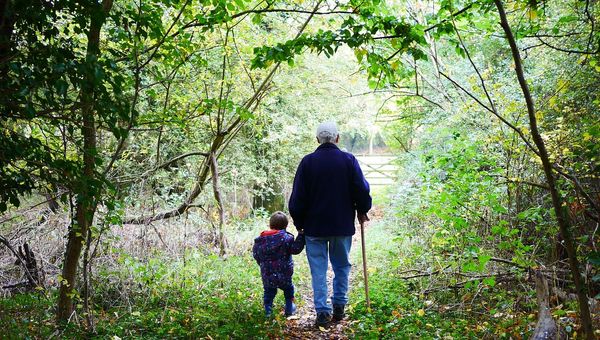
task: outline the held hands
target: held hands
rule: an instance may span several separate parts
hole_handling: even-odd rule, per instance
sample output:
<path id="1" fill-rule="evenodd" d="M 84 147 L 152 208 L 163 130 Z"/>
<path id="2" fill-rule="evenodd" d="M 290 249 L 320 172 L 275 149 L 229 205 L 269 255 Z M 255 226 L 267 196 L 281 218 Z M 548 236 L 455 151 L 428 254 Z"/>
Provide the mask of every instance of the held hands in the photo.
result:
<path id="1" fill-rule="evenodd" d="M 370 221 L 370 220 L 367 214 L 365 213 L 358 213 L 357 216 L 358 220 L 360 224 L 364 224 L 365 222 Z"/>

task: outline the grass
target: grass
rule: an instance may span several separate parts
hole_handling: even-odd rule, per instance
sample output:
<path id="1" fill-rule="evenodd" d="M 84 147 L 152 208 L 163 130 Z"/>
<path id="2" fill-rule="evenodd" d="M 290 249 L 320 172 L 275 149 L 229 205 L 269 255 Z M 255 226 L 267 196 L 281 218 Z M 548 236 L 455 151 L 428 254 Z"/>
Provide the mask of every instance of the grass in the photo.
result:
<path id="1" fill-rule="evenodd" d="M 525 338 L 530 335 L 535 323 L 534 314 L 515 313 L 510 310 L 511 298 L 499 290 L 482 290 L 478 305 L 460 304 L 462 296 L 457 296 L 453 293 L 443 291 L 426 295 L 421 294 L 422 288 L 430 283 L 428 279 L 412 280 L 403 280 L 401 272 L 409 268 L 414 259 L 411 250 L 416 247 L 409 238 L 410 231 L 384 223 L 374 223 L 367 228 L 366 245 L 367 250 L 371 309 L 366 308 L 362 270 L 361 250 L 355 249 L 353 253 L 354 273 L 354 284 L 350 293 L 349 317 L 354 320 L 353 327 L 349 332 L 357 339 L 471 339 L 492 338 L 496 339 Z M 466 296 L 473 293 L 468 291 L 460 292 Z"/>
<path id="2" fill-rule="evenodd" d="M 236 241 L 230 245 L 231 254 L 222 258 L 198 249 L 188 251 L 183 257 L 175 259 L 157 253 L 150 258 L 142 260 L 130 257 L 124 249 L 113 249 L 117 257 L 117 266 L 98 268 L 94 279 L 93 312 L 96 322 L 94 333 L 75 323 L 59 330 L 55 325 L 53 311 L 57 291 L 53 288 L 47 292 L 48 297 L 38 293 L 21 294 L 0 300 L 0 338 L 47 338 L 52 335 L 69 338 L 126 339 L 202 338 L 223 339 L 269 338 L 280 337 L 283 333 L 286 320 L 281 316 L 266 320 L 262 304 L 262 285 L 258 266 L 251 255 L 252 240 L 264 227 L 263 223 L 250 222 L 238 224 L 239 230 L 229 230 L 228 239 Z M 303 254 L 294 257 L 296 264 L 295 284 L 303 295 L 310 286 L 310 277 L 306 258 Z M 284 299 L 280 291 L 275 301 L 276 310 L 283 309 Z M 75 322 L 85 318 L 79 301 Z M 306 303 L 300 299 L 299 305 Z"/>
<path id="3" fill-rule="evenodd" d="M 151 284 L 133 308 L 116 308 L 107 311 L 108 315 L 114 315 L 98 329 L 98 335 L 139 336 L 149 338 L 210 336 L 214 338 L 251 336 L 256 337 L 264 337 L 276 335 L 277 327 L 263 327 L 269 321 L 264 319 L 260 298 L 260 281 L 255 263 L 249 256 L 233 257 L 222 259 L 212 255 L 206 257 L 195 252 L 192 257 L 185 265 L 178 263 L 164 265 L 170 267 L 161 278 Z M 136 281 L 143 280 L 146 273 L 143 267 Z"/>
<path id="4" fill-rule="evenodd" d="M 206 256 L 195 252 L 187 264 L 152 261 L 146 263 L 126 262 L 132 270 L 119 273 L 139 288 L 129 293 L 129 304 L 123 304 L 105 309 L 96 304 L 95 313 L 98 320 L 95 333 L 87 333 L 82 329 L 72 326 L 60 332 L 65 337 L 118 338 L 143 338 L 147 339 L 212 337 L 216 338 L 241 338 L 245 337 L 266 338 L 281 335 L 282 321 L 277 319 L 268 320 L 264 318 L 261 300 L 262 291 L 258 271 L 253 259 L 248 256 L 239 256 L 222 259 L 212 255 Z M 43 298 L 35 294 L 24 294 L 0 300 L 0 328 L 10 337 L 20 338 L 29 336 L 34 338 L 47 337 L 56 331 L 52 313 L 54 298 Z M 115 293 L 103 282 L 97 289 L 98 297 L 93 301 L 99 301 L 101 296 L 108 299 Z M 151 282 L 147 280 L 150 275 L 155 276 Z"/>
<path id="5" fill-rule="evenodd" d="M 158 254 L 148 259 L 140 260 L 127 255 L 125 250 L 116 250 L 119 266 L 99 268 L 94 280 L 93 310 L 96 322 L 94 333 L 74 323 L 59 331 L 54 324 L 53 309 L 56 291 L 50 290 L 46 296 L 39 293 L 23 294 L 0 300 L 0 328 L 5 338 L 47 338 L 52 335 L 67 338 L 127 339 L 198 338 L 226 339 L 271 338 L 282 337 L 286 321 L 280 316 L 270 320 L 263 317 L 262 288 L 258 267 L 251 256 L 252 238 L 265 228 L 261 223 L 241 224 L 242 232 L 229 235 L 229 239 L 236 239 L 235 248 L 224 259 L 195 249 L 176 259 Z M 410 232 L 397 226 L 393 220 L 384 219 L 385 222 L 374 222 L 368 227 L 366 239 L 370 280 L 370 293 L 372 308 L 368 311 L 365 305 L 360 242 L 355 243 L 351 254 L 354 265 L 348 312 L 350 320 L 347 335 L 361 339 L 404 339 L 413 338 L 432 339 L 519 338 L 530 334 L 534 317 L 511 312 L 511 299 L 501 290 L 483 290 L 477 301 L 486 301 L 486 305 L 469 306 L 465 304 L 455 308 L 462 298 L 446 291 L 426 296 L 420 293 L 428 280 L 401 280 L 401 272 L 415 263 L 417 243 L 409 238 Z M 297 296 L 310 296 L 310 274 L 304 253 L 294 257 L 296 268 L 294 279 L 297 289 Z M 276 310 L 283 309 L 283 297 L 280 292 L 276 300 Z M 82 322 L 83 312 L 79 304 L 76 321 Z M 306 299 L 298 299 L 299 307 L 307 303 Z"/>

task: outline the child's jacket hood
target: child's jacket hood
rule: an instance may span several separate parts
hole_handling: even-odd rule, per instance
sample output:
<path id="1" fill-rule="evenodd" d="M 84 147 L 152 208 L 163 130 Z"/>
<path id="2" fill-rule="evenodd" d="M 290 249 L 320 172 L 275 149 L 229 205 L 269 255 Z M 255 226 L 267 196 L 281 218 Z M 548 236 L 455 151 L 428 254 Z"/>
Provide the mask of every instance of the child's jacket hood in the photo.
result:
<path id="1" fill-rule="evenodd" d="M 282 231 L 285 231 L 285 229 L 283 230 L 266 230 L 262 232 L 261 232 L 260 236 L 269 236 L 274 235 Z"/>

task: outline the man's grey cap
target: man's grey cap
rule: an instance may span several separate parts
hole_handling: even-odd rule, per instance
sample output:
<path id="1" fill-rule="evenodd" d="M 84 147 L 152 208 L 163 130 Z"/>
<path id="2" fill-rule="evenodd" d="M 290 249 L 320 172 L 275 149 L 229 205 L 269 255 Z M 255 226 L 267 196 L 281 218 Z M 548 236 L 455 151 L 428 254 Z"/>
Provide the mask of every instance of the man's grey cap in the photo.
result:
<path id="1" fill-rule="evenodd" d="M 338 135 L 338 131 L 337 127 L 335 123 L 330 121 L 331 122 L 324 122 L 319 125 L 316 132 L 316 137 L 320 139 L 318 140 L 331 139 L 335 139 Z"/>

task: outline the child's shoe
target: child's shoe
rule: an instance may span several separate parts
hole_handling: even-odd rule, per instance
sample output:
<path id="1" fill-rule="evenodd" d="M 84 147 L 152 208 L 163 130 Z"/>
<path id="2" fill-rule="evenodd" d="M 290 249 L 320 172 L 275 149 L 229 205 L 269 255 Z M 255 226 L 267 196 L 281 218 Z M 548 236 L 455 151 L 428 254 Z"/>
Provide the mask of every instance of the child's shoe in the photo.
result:
<path id="1" fill-rule="evenodd" d="M 270 318 L 272 315 L 272 306 L 265 306 L 265 314 L 266 318 Z"/>
<path id="2" fill-rule="evenodd" d="M 294 315 L 296 312 L 297 308 L 294 302 L 292 301 L 288 302 L 286 302 L 285 310 L 284 312 L 286 317 Z"/>

